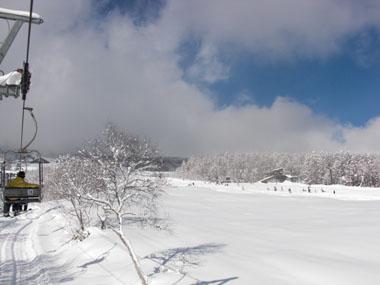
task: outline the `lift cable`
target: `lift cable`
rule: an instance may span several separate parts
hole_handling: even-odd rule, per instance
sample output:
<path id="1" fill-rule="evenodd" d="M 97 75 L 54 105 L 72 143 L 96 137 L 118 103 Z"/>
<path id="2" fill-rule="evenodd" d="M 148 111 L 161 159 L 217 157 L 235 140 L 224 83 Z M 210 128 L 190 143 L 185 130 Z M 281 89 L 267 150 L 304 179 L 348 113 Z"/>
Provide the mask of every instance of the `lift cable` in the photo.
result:
<path id="1" fill-rule="evenodd" d="M 33 0 L 31 0 L 30 3 L 30 12 L 29 19 L 28 36 L 27 40 L 26 59 L 24 65 L 21 84 L 22 98 L 23 102 L 22 117 L 21 136 L 20 151 L 23 152 L 25 148 L 27 147 L 23 148 L 23 144 L 24 122 L 24 114 L 26 109 L 30 111 L 33 118 L 35 120 L 33 114 L 30 110 L 25 107 L 27 91 L 28 93 L 30 86 L 30 81 L 31 75 L 29 71 L 29 52 L 30 48 L 31 30 L 32 21 L 33 7 Z M 35 135 L 32 140 L 33 141 L 36 135 Z M 28 145 L 28 147 L 31 143 L 31 141 Z"/>

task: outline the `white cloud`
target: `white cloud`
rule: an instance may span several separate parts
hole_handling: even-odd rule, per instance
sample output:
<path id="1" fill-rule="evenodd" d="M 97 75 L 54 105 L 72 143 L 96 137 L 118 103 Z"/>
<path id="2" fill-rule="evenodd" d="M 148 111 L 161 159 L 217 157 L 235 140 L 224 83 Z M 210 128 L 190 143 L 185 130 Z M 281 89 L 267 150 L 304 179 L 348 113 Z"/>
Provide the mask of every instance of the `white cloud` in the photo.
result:
<path id="1" fill-rule="evenodd" d="M 378 16 L 380 12 L 380 2 L 375 0 L 354 1 L 350 0 L 321 0 L 317 1 L 291 0 L 283 1 L 269 0 L 211 0 L 205 1 L 201 0 L 187 1 L 169 0 L 170 18 L 174 26 L 184 26 L 194 34 L 219 44 L 226 43 L 251 52 L 264 59 L 270 60 L 287 59 L 297 56 L 319 57 L 323 58 L 337 52 L 341 49 L 342 39 L 354 32 L 366 27 L 373 25 L 380 27 L 380 21 Z"/>
<path id="2" fill-rule="evenodd" d="M 198 81 L 202 81 L 210 84 L 214 83 L 218 81 L 227 79 L 229 71 L 227 66 L 221 62 L 219 56 L 219 52 L 215 46 L 211 44 L 203 43 L 201 48 L 196 57 L 194 64 L 191 65 L 187 71 L 187 75 L 191 80 Z"/>
<path id="3" fill-rule="evenodd" d="M 228 68 L 219 61 L 219 44 L 228 41 L 257 53 L 279 57 L 295 53 L 321 56 L 338 49 L 338 38 L 348 32 L 359 28 L 370 20 L 363 16 L 365 12 L 352 10 L 346 1 L 289 1 L 286 7 L 277 7 L 284 2 L 264 1 L 231 1 L 170 1 L 159 20 L 154 24 L 138 27 L 126 16 L 116 13 L 102 19 L 94 18 L 94 11 L 89 0 L 76 1 L 40 0 L 34 9 L 46 20 L 42 26 L 33 26 L 31 64 L 33 70 L 32 87 L 26 104 L 34 107 L 39 126 L 39 134 L 34 146 L 44 152 L 70 151 L 88 138 L 95 136 L 108 120 L 113 120 L 127 131 L 151 137 L 166 154 L 181 155 L 227 151 L 244 151 L 267 150 L 285 151 L 334 150 L 345 146 L 333 139 L 334 134 L 340 130 L 347 138 L 347 146 L 356 149 L 366 148 L 366 140 L 358 141 L 354 139 L 359 131 L 363 137 L 375 133 L 377 123 L 370 123 L 364 130 L 346 129 L 329 119 L 314 114 L 304 105 L 279 97 L 270 108 L 260 108 L 253 104 L 226 108 L 218 111 L 211 95 L 184 80 L 185 73 L 178 65 L 179 59 L 178 48 L 187 36 L 193 32 L 201 33 L 205 41 L 190 72 L 207 82 L 228 78 Z M 19 146 L 21 101 L 9 98 L 0 102 L 0 129 L 1 145 Z M 12 48 L 4 68 L 20 67 L 25 53 L 25 30 Z M 28 120 L 27 130 L 33 129 Z M 352 22 L 352 16 L 359 16 Z M 30 138 L 30 130 L 25 136 Z"/>
<path id="4" fill-rule="evenodd" d="M 348 126 L 344 129 L 344 137 L 346 141 L 345 144 L 345 148 L 349 149 L 353 149 L 360 152 L 380 152 L 379 142 L 380 140 L 380 117 L 376 117 L 369 121 L 366 125 L 362 127 L 358 127 Z"/>

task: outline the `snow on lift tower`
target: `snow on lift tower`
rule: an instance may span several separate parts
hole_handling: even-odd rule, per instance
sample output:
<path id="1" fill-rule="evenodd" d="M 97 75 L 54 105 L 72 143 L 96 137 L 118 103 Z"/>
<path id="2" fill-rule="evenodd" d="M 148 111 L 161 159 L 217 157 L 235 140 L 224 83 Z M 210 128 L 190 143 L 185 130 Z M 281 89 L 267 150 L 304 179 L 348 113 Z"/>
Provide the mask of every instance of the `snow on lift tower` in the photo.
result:
<path id="1" fill-rule="evenodd" d="M 0 43 L 0 66 L 8 51 L 23 23 L 28 23 L 30 19 L 30 12 L 19 11 L 2 8 L 0 8 L 0 19 L 8 20 L 14 21 L 13 25 L 9 29 L 8 34 L 4 41 Z M 0 77 L 0 100 L 2 100 L 2 96 L 9 97 L 7 96 L 12 96 L 16 98 L 20 96 L 20 87 L 21 81 L 22 71 L 13 71 Z M 32 13 L 31 23 L 35 24 L 39 24 L 43 23 L 42 18 L 37 13 Z"/>

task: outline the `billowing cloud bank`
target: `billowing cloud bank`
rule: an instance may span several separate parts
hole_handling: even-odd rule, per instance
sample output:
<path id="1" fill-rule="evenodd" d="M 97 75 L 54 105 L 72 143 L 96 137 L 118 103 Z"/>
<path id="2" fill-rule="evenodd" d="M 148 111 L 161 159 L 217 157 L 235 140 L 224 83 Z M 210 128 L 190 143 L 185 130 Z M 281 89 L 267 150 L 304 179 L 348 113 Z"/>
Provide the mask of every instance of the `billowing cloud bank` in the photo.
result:
<path id="1" fill-rule="evenodd" d="M 374 118 L 364 127 L 343 126 L 321 114 L 315 114 L 306 106 L 286 98 L 279 97 L 269 109 L 252 104 L 240 107 L 232 106 L 221 109 L 217 107 L 208 89 L 189 82 L 183 78 L 191 76 L 202 82 L 211 83 L 221 79 L 228 80 L 228 66 L 218 59 L 228 50 L 252 53 L 266 60 L 290 60 L 294 57 L 314 57 L 327 58 L 341 49 L 341 39 L 368 26 L 380 27 L 380 3 L 374 0 L 356 1 L 331 0 L 311 1 L 290 0 L 285 7 L 282 1 L 229 1 L 225 0 L 191 1 L 170 0 L 160 11 L 159 17 L 138 26 L 128 15 L 112 11 L 101 16 L 95 4 L 89 0 L 76 1 L 40 0 L 35 5 L 35 12 L 39 13 L 46 22 L 40 26 L 33 26 L 32 37 L 31 65 L 33 70 L 32 85 L 27 104 L 35 108 L 35 114 L 39 123 L 39 135 L 34 147 L 46 152 L 70 151 L 87 139 L 95 136 L 108 120 L 114 121 L 126 131 L 150 137 L 165 154 L 186 156 L 195 153 L 205 153 L 229 151 L 300 151 L 349 149 L 355 151 L 380 151 L 380 146 L 375 143 L 380 139 L 380 118 Z M 9 98 L 0 102 L 0 128 L 1 146 L 20 146 L 21 101 Z M 26 30 L 25 26 L 2 65 L 4 72 L 21 66 L 25 54 Z M 201 41 L 201 47 L 192 64 L 184 71 L 180 66 L 181 55 L 180 48 L 182 43 L 192 37 Z M 3 8 L 28 9 L 28 0 L 17 4 L 8 1 Z M 27 122 L 27 129 L 32 129 L 32 125 Z"/>

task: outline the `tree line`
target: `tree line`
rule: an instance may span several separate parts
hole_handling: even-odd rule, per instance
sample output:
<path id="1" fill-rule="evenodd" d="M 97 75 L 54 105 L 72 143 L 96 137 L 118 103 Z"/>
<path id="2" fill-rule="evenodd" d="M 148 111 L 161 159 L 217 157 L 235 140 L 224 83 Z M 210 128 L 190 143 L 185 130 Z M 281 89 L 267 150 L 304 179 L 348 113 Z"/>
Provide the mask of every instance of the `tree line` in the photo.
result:
<path id="1" fill-rule="evenodd" d="M 285 174 L 296 176 L 300 182 L 325 185 L 336 184 L 369 187 L 380 187 L 380 155 L 372 153 L 352 153 L 343 151 L 334 153 L 322 152 L 298 153 L 229 153 L 193 156 L 183 163 L 176 171 L 181 177 L 189 179 L 199 179 L 214 182 L 230 177 L 233 181 L 254 183 L 261 180 L 268 176 L 273 169 L 283 168 Z"/>

